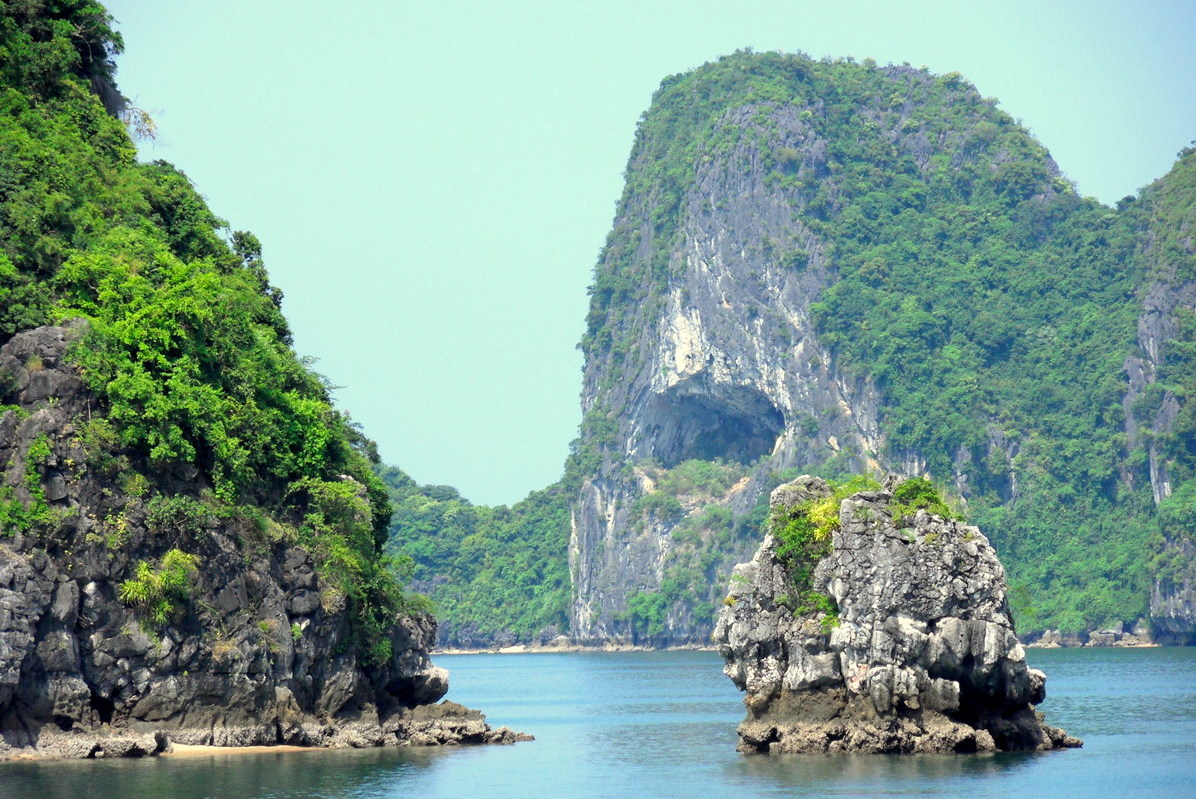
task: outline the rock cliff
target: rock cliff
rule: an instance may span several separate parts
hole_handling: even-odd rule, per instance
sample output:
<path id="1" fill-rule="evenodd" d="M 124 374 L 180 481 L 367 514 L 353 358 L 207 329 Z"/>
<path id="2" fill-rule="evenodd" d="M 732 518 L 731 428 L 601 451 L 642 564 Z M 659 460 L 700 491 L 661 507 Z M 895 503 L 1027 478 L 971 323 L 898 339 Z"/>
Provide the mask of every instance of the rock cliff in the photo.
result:
<path id="1" fill-rule="evenodd" d="M 507 729 L 491 730 L 480 714 L 451 703 L 434 704 L 448 691 L 447 672 L 428 660 L 437 623 L 420 612 L 396 618 L 389 634 L 391 657 L 384 663 L 366 663 L 355 639 L 345 597 L 321 576 L 311 552 L 245 518 L 220 516 L 198 500 L 199 476 L 187 465 L 165 468 L 156 478 L 157 499 L 150 499 L 144 477 L 121 470 L 121 446 L 100 434 L 101 404 L 86 390 L 66 351 L 83 333 L 83 327 L 42 327 L 16 335 L 0 349 L 0 372 L 8 376 L 0 419 L 0 533 L 0 758 L 31 755 L 81 757 L 151 754 L 173 742 L 224 745 L 284 743 L 317 746 L 362 746 L 512 741 L 519 737 Z M 159 615 L 123 588 L 140 575 L 163 575 L 172 550 L 193 557 Z"/>
<path id="2" fill-rule="evenodd" d="M 1193 511 L 1196 489 L 1190 445 L 1182 442 L 1191 435 L 1192 408 L 1186 406 L 1184 386 L 1193 380 L 1190 350 L 1193 334 L 1191 318 L 1196 308 L 1196 178 L 1196 151 L 1189 147 L 1167 177 L 1155 182 L 1146 192 L 1149 207 L 1148 226 L 1141 254 L 1147 275 L 1137 325 L 1137 351 L 1125 360 L 1127 387 L 1124 400 L 1127 439 L 1144 447 L 1148 460 L 1150 488 L 1155 505 L 1159 507 L 1163 539 L 1160 545 L 1150 599 L 1150 614 L 1157 640 L 1167 643 L 1196 643 L 1196 515 Z"/>
<path id="3" fill-rule="evenodd" d="M 901 482 L 891 478 L 883 489 L 857 492 L 843 499 L 822 524 L 831 526 L 829 552 L 811 564 L 785 544 L 784 521 L 818 516 L 818 503 L 835 505 L 830 486 L 818 478 L 803 477 L 772 492 L 773 529 L 750 562 L 736 566 L 714 636 L 726 661 L 725 672 L 746 695 L 747 719 L 739 726 L 740 750 L 754 752 L 968 752 L 1002 750 L 1040 750 L 1081 745 L 1079 741 L 1044 723 L 1034 707 L 1045 699 L 1045 674 L 1027 666 L 1006 601 L 1005 573 L 986 537 L 976 528 L 895 500 Z"/>
<path id="4" fill-rule="evenodd" d="M 802 218 L 822 179 L 830 175 L 828 143 L 812 116 L 824 113 L 818 98 L 790 105 L 744 101 L 721 110 L 707 140 L 685 143 L 695 150 L 693 179 L 680 187 L 672 231 L 659 225 L 660 188 L 625 195 L 597 270 L 596 297 L 607 272 L 635 281 L 636 302 L 621 307 L 614 292 L 603 310 L 606 322 L 582 344 L 587 356 L 582 397 L 583 437 L 603 449 L 608 462 L 586 481 L 577 500 L 569 555 L 574 588 L 570 630 L 583 642 L 634 637 L 637 629 L 627 619 L 628 598 L 639 591 L 657 591 L 680 558 L 671 534 L 679 519 L 638 514 L 635 502 L 654 488 L 644 466 L 671 468 L 693 459 L 739 464 L 747 479 L 728 495 L 694 497 L 686 516 L 713 503 L 747 515 L 775 472 L 836 459 L 848 469 L 873 467 L 882 444 L 875 386 L 864 376 L 844 374 L 814 330 L 809 306 L 834 279 L 826 242 Z M 703 585 L 688 602 L 674 604 L 657 643 L 705 643 L 712 622 Z M 642 128 L 628 167 L 629 176 L 654 172 L 662 155 Z M 712 555 L 719 561 L 709 574 L 724 572 L 750 551 L 753 530 Z M 776 152 L 785 152 L 790 171 L 806 182 L 777 181 L 773 166 Z M 897 69 L 894 85 L 918 80 Z"/>

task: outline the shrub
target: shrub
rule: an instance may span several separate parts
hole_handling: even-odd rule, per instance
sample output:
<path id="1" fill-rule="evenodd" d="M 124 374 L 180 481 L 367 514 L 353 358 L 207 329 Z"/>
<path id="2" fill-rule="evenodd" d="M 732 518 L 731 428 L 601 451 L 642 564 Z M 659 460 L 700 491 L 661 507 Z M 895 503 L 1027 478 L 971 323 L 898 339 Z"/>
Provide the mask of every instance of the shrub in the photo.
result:
<path id="1" fill-rule="evenodd" d="M 124 581 L 119 585 L 117 593 L 121 602 L 145 611 L 152 622 L 157 625 L 164 625 L 178 611 L 178 603 L 188 600 L 190 583 L 197 571 L 199 558 L 178 549 L 172 549 L 164 555 L 155 570 L 146 560 L 139 561 L 135 569 L 135 577 Z"/>
<path id="2" fill-rule="evenodd" d="M 152 498 L 146 505 L 146 523 L 155 533 L 175 535 L 193 535 L 201 532 L 213 515 L 213 510 L 199 500 L 183 495 L 164 496 L 160 495 Z"/>
<path id="3" fill-rule="evenodd" d="M 922 477 L 914 477 L 901 482 L 893 491 L 893 523 L 900 526 L 912 518 L 918 510 L 925 510 L 929 513 L 947 519 L 955 519 L 960 517 L 951 510 L 930 481 Z"/>

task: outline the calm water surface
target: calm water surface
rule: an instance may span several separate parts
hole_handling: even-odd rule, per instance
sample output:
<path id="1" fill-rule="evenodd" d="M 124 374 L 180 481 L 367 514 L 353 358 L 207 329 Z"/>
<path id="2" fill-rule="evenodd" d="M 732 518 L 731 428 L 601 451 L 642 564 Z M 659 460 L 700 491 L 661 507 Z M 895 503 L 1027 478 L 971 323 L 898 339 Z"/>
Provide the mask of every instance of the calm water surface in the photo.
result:
<path id="1" fill-rule="evenodd" d="M 1052 753 L 984 756 L 743 756 L 735 752 L 735 727 L 744 715 L 739 695 L 722 673 L 717 654 L 691 652 L 441 656 L 435 660 L 452 671 L 451 699 L 484 710 L 491 721 L 534 733 L 537 741 L 508 747 L 284 753 L 134 761 L 0 764 L 0 799 L 132 799 L 168 797 L 372 799 L 376 797 L 719 797 L 741 792 L 751 796 L 1161 796 L 1196 796 L 1196 648 L 1176 649 L 1031 651 L 1030 662 L 1048 673 L 1047 720 L 1086 740 L 1084 749 Z"/>

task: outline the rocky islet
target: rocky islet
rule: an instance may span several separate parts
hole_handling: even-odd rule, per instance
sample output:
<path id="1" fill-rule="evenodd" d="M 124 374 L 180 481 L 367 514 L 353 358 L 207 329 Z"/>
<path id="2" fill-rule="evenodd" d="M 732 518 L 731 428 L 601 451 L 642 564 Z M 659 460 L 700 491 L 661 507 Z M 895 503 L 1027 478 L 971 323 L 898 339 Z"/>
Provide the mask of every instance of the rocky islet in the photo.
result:
<path id="1" fill-rule="evenodd" d="M 812 566 L 811 589 L 832 599 L 834 608 L 795 613 L 793 564 L 777 553 L 780 542 L 770 532 L 750 563 L 736 565 L 715 632 L 727 675 L 746 695 L 747 718 L 739 727 L 740 749 L 749 752 L 964 752 L 1050 749 L 1079 746 L 1082 742 L 1047 724 L 1034 708 L 1045 699 L 1045 674 L 1028 666 L 1006 600 L 1004 571 L 988 541 L 976 527 L 919 510 L 905 516 L 892 497 L 899 480 L 890 477 L 882 490 L 858 492 L 840 501 L 829 553 Z M 831 497 L 831 488 L 820 478 L 802 477 L 775 490 L 770 500 L 775 514 Z"/>

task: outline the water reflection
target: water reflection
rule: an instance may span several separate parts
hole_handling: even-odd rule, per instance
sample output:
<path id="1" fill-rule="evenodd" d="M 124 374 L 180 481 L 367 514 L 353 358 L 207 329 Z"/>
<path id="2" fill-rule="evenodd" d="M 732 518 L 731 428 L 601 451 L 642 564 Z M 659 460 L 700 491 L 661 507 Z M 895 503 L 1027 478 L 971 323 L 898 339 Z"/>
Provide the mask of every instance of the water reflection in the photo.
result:
<path id="1" fill-rule="evenodd" d="M 379 748 L 366 750 L 351 750 L 173 757 L 133 760 L 0 763 L 0 794 L 6 799 L 72 799 L 105 795 L 129 797 L 171 797 L 175 799 L 225 799 L 229 797 L 253 797 L 279 799 L 320 796 L 329 798 L 383 796 L 388 786 L 410 782 L 418 771 L 435 768 L 456 750 Z"/>
<path id="2" fill-rule="evenodd" d="M 842 794 L 857 795 L 925 795 L 938 793 L 937 788 L 950 786 L 950 793 L 958 794 L 960 781 L 1011 775 L 1031 767 L 1037 758 L 1049 756 L 1023 753 L 964 755 L 941 754 L 911 755 L 809 754 L 743 756 L 728 769 L 728 777 L 738 782 L 751 783 L 768 782 L 788 793 L 826 795 Z"/>

